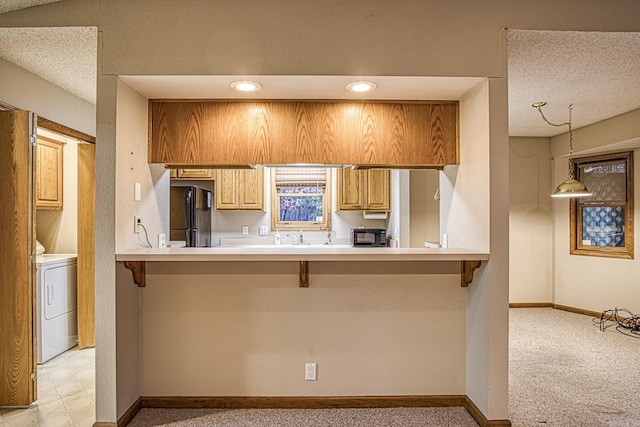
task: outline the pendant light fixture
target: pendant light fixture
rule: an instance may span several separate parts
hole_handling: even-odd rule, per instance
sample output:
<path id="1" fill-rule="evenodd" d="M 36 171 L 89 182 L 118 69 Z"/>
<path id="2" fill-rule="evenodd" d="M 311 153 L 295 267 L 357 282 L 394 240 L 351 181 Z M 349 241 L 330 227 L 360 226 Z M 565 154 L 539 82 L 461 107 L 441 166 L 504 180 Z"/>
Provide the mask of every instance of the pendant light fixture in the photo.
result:
<path id="1" fill-rule="evenodd" d="M 572 104 L 569 105 L 569 121 L 564 123 L 556 124 L 549 121 L 543 114 L 542 108 L 547 102 L 537 102 L 531 105 L 537 109 L 545 122 L 549 125 L 559 127 L 568 126 L 569 132 L 569 178 L 561 184 L 557 186 L 551 197 L 583 197 L 593 195 L 588 190 L 584 184 L 574 178 L 574 165 L 572 161 L 572 143 L 573 139 L 572 128 Z"/>

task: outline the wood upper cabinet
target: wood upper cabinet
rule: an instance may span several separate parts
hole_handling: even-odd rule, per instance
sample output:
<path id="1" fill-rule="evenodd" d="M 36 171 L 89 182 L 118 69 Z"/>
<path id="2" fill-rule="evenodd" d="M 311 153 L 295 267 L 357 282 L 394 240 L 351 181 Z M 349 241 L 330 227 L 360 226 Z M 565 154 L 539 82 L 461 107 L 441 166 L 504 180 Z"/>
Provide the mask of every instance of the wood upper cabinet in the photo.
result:
<path id="1" fill-rule="evenodd" d="M 63 206 L 63 150 L 64 144 L 60 142 L 42 137 L 38 137 L 37 142 L 36 167 L 36 208 L 40 210 L 61 210 Z"/>
<path id="2" fill-rule="evenodd" d="M 284 164 L 296 163 L 347 164 L 399 167 L 437 167 L 459 163 L 458 140 L 458 101 L 409 102 L 293 101 L 212 101 L 150 100 L 149 163 L 162 163 L 170 165 L 211 165 Z"/>
<path id="3" fill-rule="evenodd" d="M 171 171 L 170 178 L 180 180 L 180 179 L 189 180 L 213 180 L 214 170 L 210 169 L 172 169 Z"/>
<path id="4" fill-rule="evenodd" d="M 264 211 L 264 167 L 258 167 L 255 169 L 219 169 L 215 171 L 215 204 L 216 210 L 249 210 Z"/>
<path id="5" fill-rule="evenodd" d="M 372 211 L 389 212 L 391 207 L 390 198 L 390 171 L 381 169 L 367 170 L 353 170 L 349 168 L 338 169 L 338 210 L 351 210 Z"/>

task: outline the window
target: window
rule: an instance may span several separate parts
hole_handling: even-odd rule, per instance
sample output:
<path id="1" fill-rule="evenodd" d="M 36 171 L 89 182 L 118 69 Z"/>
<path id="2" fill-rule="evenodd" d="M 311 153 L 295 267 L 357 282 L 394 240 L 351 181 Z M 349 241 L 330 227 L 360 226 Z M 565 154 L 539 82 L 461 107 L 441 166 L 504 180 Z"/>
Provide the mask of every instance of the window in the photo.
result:
<path id="1" fill-rule="evenodd" d="M 330 180 L 331 174 L 329 169 L 313 167 L 277 167 L 271 169 L 272 193 L 272 228 L 283 230 L 291 229 L 300 230 L 331 230 L 331 209 Z"/>
<path id="2" fill-rule="evenodd" d="M 592 196 L 573 199 L 570 204 L 571 254 L 587 255 L 633 259 L 633 152 L 628 152 L 575 159 L 573 163 L 578 179 L 585 184 L 588 190 L 592 192 Z"/>

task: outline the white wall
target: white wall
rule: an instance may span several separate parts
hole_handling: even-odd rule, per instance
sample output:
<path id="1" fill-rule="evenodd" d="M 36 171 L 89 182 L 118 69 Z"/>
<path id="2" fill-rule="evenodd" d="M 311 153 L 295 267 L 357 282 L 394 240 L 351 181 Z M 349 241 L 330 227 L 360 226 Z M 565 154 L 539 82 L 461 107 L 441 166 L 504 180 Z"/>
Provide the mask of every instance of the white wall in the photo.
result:
<path id="1" fill-rule="evenodd" d="M 639 311 L 640 301 L 637 295 L 634 277 L 638 276 L 640 265 L 636 260 L 617 259 L 569 254 L 569 201 L 565 199 L 553 199 L 549 196 L 557 185 L 568 177 L 568 166 L 566 154 L 568 150 L 568 134 L 564 133 L 553 138 L 510 138 L 510 301 L 514 303 L 548 302 L 570 307 L 598 312 L 612 308 L 627 308 L 634 312 Z M 636 110 L 574 131 L 574 157 L 609 152 L 624 152 L 640 146 L 640 110 Z M 634 174 L 635 180 L 634 188 L 638 188 L 638 167 L 636 162 Z M 634 223 L 639 220 L 636 212 Z M 634 150 L 634 156 L 638 155 L 638 150 Z M 555 159 L 550 158 L 553 152 Z"/>
<path id="2" fill-rule="evenodd" d="M 554 303 L 561 305 L 599 312 L 604 310 L 616 308 L 626 308 L 635 313 L 640 312 L 640 296 L 638 296 L 637 278 L 640 273 L 640 264 L 637 259 L 639 240 L 635 239 L 635 259 L 621 259 L 575 255 L 569 255 L 569 200 L 553 200 L 554 231 L 553 242 L 554 284 Z M 599 152 L 628 151 L 633 147 L 640 147 L 640 110 L 636 110 L 574 131 L 574 157 L 595 154 Z M 640 182 L 639 156 L 640 150 L 634 149 L 634 224 L 638 224 L 640 217 L 638 206 Z M 566 179 L 568 172 L 567 157 L 555 157 L 553 163 L 553 182 L 558 183 Z M 567 151 L 566 133 L 551 139 L 552 152 L 562 155 Z"/>
<path id="3" fill-rule="evenodd" d="M 439 213 L 440 203 L 433 198 L 439 186 L 439 171 L 435 170 L 411 170 L 410 176 L 410 247 L 424 247 L 424 243 L 428 241 L 436 243 L 440 242 L 439 224 L 440 226 Z"/>
<path id="4" fill-rule="evenodd" d="M 158 233 L 165 233 L 168 237 L 169 223 L 169 172 L 160 165 L 148 165 L 147 160 L 147 130 L 148 105 L 147 99 L 118 79 L 117 117 L 116 130 L 117 148 L 116 165 L 117 169 L 116 180 L 116 191 L 118 195 L 116 206 L 116 251 L 125 251 L 145 247 L 147 240 L 154 247 L 158 247 Z M 139 216 L 144 227 L 138 235 L 134 233 L 134 216 Z M 140 183 L 141 191 L 140 201 L 134 201 L 134 186 L 135 182 Z"/>
<path id="5" fill-rule="evenodd" d="M 441 196 L 440 228 L 442 233 L 447 233 L 449 247 L 466 248 L 489 253 L 489 165 L 489 130 L 488 89 L 486 80 L 469 91 L 460 102 L 460 166 L 446 166 L 440 176 Z"/>
<path id="6" fill-rule="evenodd" d="M 459 285 L 459 263 L 440 265 L 421 263 L 348 263 L 312 262 L 310 266 L 310 288 L 298 288 L 298 265 L 294 262 L 191 263 L 147 263 L 147 286 L 141 294 L 141 349 L 142 395 L 149 396 L 355 396 L 378 395 L 460 395 L 465 391 L 465 319 L 466 290 Z M 318 381 L 304 381 L 304 362 L 318 362 Z M 133 286 L 125 281 L 121 286 Z"/>
<path id="7" fill-rule="evenodd" d="M 552 285 L 552 272 L 553 246 L 552 233 L 553 229 L 552 198 L 550 143 L 550 138 L 513 138 L 509 140 L 510 153 L 509 164 L 510 168 L 509 183 L 509 194 L 510 198 L 509 209 L 509 302 L 514 303 L 549 303 L 553 302 Z"/>
<path id="8" fill-rule="evenodd" d="M 631 308 L 640 305 L 636 293 L 633 278 L 639 273 L 637 261 L 574 255 L 569 255 L 569 202 L 565 200 L 554 200 L 549 196 L 557 184 L 566 179 L 568 172 L 566 154 L 568 147 L 568 137 L 566 133 L 553 138 L 511 138 L 510 175 L 510 302 L 515 303 L 547 302 L 596 312 L 615 307 Z M 640 110 L 636 110 L 574 131 L 574 146 L 576 156 L 591 155 L 604 152 L 626 151 L 640 145 Z M 551 151 L 555 152 L 556 160 L 550 160 Z M 636 188 L 638 188 L 636 167 Z"/>

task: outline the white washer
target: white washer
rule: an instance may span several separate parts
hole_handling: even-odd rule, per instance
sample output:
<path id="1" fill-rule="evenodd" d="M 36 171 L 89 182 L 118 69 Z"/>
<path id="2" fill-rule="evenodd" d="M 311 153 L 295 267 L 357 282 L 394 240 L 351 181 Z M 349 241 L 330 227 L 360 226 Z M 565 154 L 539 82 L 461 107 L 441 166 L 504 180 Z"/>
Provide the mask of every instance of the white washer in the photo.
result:
<path id="1" fill-rule="evenodd" d="M 36 300 L 37 332 L 37 364 L 43 363 L 61 353 L 77 345 L 77 256 L 73 254 L 45 254 L 36 257 L 36 288 L 37 296 Z"/>

